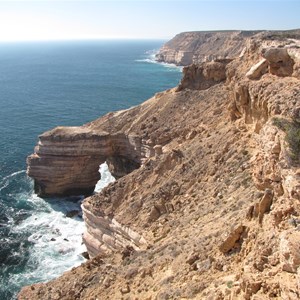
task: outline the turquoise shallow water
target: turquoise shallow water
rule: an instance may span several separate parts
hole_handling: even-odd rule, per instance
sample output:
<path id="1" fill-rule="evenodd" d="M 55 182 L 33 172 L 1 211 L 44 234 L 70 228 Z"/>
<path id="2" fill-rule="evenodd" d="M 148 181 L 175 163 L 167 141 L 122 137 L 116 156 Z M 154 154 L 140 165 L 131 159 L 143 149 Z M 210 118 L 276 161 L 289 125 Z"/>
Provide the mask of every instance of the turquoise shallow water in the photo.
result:
<path id="1" fill-rule="evenodd" d="M 32 152 L 39 134 L 58 125 L 80 125 L 111 111 L 123 109 L 139 104 L 150 97 L 155 93 L 177 85 L 181 75 L 180 69 L 172 66 L 153 63 L 153 53 L 162 45 L 163 41 L 77 41 L 75 42 L 56 42 L 4 43 L 0 44 L 0 210 L 0 299 L 14 299 L 17 292 L 24 285 L 53 278 L 67 269 L 82 262 L 80 251 L 82 251 L 81 236 L 84 226 L 80 217 L 74 219 L 66 218 L 64 213 L 80 207 L 80 199 L 53 199 L 43 200 L 34 195 L 32 182 L 26 175 L 26 156 Z"/>

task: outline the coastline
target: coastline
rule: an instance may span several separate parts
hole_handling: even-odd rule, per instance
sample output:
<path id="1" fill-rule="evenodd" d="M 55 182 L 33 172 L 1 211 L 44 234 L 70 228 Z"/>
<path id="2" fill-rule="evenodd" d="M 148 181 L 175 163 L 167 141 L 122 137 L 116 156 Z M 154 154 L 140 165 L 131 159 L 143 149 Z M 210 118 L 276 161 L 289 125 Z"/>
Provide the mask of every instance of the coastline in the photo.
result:
<path id="1" fill-rule="evenodd" d="M 285 135 L 272 121 L 275 116 L 288 120 L 291 109 L 298 115 L 296 96 L 300 95 L 298 50 L 287 40 L 269 40 L 260 35 L 252 39 L 246 39 L 245 44 L 248 48 L 238 47 L 238 54 L 235 58 L 211 56 L 211 60 L 192 65 L 184 69 L 182 81 L 178 87 L 159 93 L 140 105 L 127 110 L 107 114 L 85 126 L 74 128 L 61 127 L 42 135 L 33 157 L 28 160 L 29 169 L 40 165 L 54 175 L 59 171 L 54 166 L 67 153 L 72 159 L 65 164 L 63 172 L 73 169 L 74 177 L 69 176 L 64 184 L 68 189 L 83 170 L 76 167 L 77 161 L 88 153 L 106 161 L 111 172 L 119 178 L 99 194 L 86 198 L 83 204 L 87 228 L 85 242 L 93 259 L 53 281 L 23 288 L 18 299 L 37 299 L 41 295 L 52 298 L 58 290 L 62 299 L 77 297 L 81 299 L 93 299 L 100 294 L 104 298 L 129 296 L 145 299 L 155 296 L 162 299 L 182 297 L 208 299 L 216 294 L 223 299 L 233 296 L 237 299 L 256 297 L 268 297 L 276 285 L 276 297 L 299 296 L 299 266 L 296 248 L 300 241 L 300 236 L 296 229 L 285 222 L 290 218 L 297 218 L 299 212 L 296 170 L 288 158 L 289 148 L 285 141 Z M 38 184 L 44 184 L 42 174 L 31 172 Z M 276 226 L 276 231 L 271 239 L 269 234 Z M 71 149 L 70 144 L 74 141 L 79 144 Z M 89 173 L 94 172 L 95 167 L 91 163 Z M 79 277 L 82 284 L 73 285 Z M 56 188 L 53 180 L 50 189 Z M 88 144 L 85 150 L 81 143 Z M 261 54 L 265 58 L 260 64 Z"/>
<path id="2" fill-rule="evenodd" d="M 56 230 L 61 221 L 72 223 L 71 219 L 65 217 L 65 213 L 77 209 L 71 204 L 57 203 L 53 200 L 41 200 L 33 194 L 33 181 L 25 176 L 25 158 L 30 152 L 40 133 L 59 124 L 66 125 L 83 124 L 112 110 L 127 108 L 136 105 L 154 93 L 176 84 L 179 73 L 170 73 L 161 66 L 142 65 L 134 62 L 135 58 L 142 57 L 145 50 L 153 48 L 157 43 L 145 42 L 122 43 L 123 47 L 118 52 L 109 50 L 110 44 L 97 43 L 87 44 L 83 42 L 75 44 L 61 43 L 34 43 L 18 45 L 8 45 L 1 50 L 2 68 L 0 76 L 7 83 L 2 86 L 2 97 L 3 107 L 0 120 L 3 129 L 1 141 L 1 176 L 8 179 L 1 183 L 0 190 L 1 222 L 1 233 L 4 237 L 1 252 L 3 266 L 0 286 L 0 298 L 7 299 L 14 298 L 21 287 L 38 281 L 47 280 L 47 267 L 54 268 L 57 276 L 66 270 L 63 265 L 73 266 L 67 262 L 72 252 L 64 253 L 72 243 L 64 240 L 67 236 L 60 230 L 61 235 L 56 235 Z M 47 253 L 65 260 L 57 268 L 46 258 Z M 126 80 L 113 77 L 114 70 L 111 64 L 103 64 L 103 60 L 116 63 L 120 68 L 114 71 Z M 127 82 L 126 78 L 131 76 L 135 79 L 134 83 Z M 155 81 L 165 72 L 166 76 L 159 82 Z M 135 83 L 141 86 L 140 91 L 134 88 Z M 50 219 L 44 218 L 48 212 Z M 57 228 L 53 222 L 54 218 L 57 223 Z M 44 268 L 39 268 L 40 261 Z M 76 227 L 73 223 L 69 228 Z M 81 242 L 81 235 L 77 229 L 79 236 Z M 76 63 L 72 60 L 76 56 Z M 73 222 L 78 221 L 75 216 Z M 24 172 L 15 174 L 20 170 Z M 31 220 L 33 224 L 27 224 Z M 48 243 L 49 248 L 44 247 Z"/>

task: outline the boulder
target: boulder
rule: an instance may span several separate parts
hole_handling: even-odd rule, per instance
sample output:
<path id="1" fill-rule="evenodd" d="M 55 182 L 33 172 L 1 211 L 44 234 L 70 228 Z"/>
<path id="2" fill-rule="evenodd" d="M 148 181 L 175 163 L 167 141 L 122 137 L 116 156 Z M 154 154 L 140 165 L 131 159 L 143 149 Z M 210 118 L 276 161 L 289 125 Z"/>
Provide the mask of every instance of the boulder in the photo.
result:
<path id="1" fill-rule="evenodd" d="M 196 90 L 204 90 L 210 88 L 210 87 L 223 81 L 226 79 L 226 66 L 227 62 L 222 62 L 215 61 L 199 64 L 194 64 L 187 67 L 184 67 L 183 72 L 183 77 L 178 87 L 177 91 L 185 90 L 186 88 Z"/>
<path id="2" fill-rule="evenodd" d="M 282 270 L 288 272 L 293 273 L 297 273 L 297 269 L 299 268 L 300 264 L 300 232 L 298 231 L 292 231 L 290 232 L 285 232 L 281 234 L 280 243 L 280 260 L 282 268 Z"/>
<path id="3" fill-rule="evenodd" d="M 246 227 L 242 225 L 240 225 L 234 229 L 222 243 L 219 247 L 219 249 L 223 254 L 227 253 L 234 248 L 238 248 L 240 245 L 239 241 L 241 241 L 241 238 L 246 229 Z"/>
<path id="4" fill-rule="evenodd" d="M 268 63 L 266 59 L 262 59 L 262 60 L 253 66 L 251 68 L 246 74 L 246 77 L 252 80 L 255 80 L 260 78 L 263 74 L 267 73 L 268 69 Z"/>
<path id="5" fill-rule="evenodd" d="M 277 47 L 279 48 L 270 48 L 264 49 L 262 54 L 264 58 L 268 61 L 269 67 L 269 71 L 271 74 L 283 77 L 286 76 L 291 76 L 293 72 L 293 68 L 294 62 L 289 55 L 287 49 L 285 48 L 281 48 Z"/>

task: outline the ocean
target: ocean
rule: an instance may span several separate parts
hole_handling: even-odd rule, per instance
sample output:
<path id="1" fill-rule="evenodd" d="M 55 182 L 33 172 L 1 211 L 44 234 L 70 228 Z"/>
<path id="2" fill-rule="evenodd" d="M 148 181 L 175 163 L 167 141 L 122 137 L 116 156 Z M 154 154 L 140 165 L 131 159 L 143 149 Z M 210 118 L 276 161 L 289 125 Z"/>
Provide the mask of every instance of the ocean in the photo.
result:
<path id="1" fill-rule="evenodd" d="M 0 300 L 14 299 L 22 286 L 51 279 L 58 276 L 67 270 L 84 262 L 82 252 L 86 251 L 81 239 L 85 227 L 80 214 L 72 218 L 66 216 L 69 211 L 80 210 L 81 198 L 43 199 L 36 196 L 33 191 L 33 181 L 26 176 L 26 157 L 32 153 L 39 134 L 56 126 L 68 126 L 81 125 L 105 114 L 110 111 L 125 109 L 138 104 L 149 98 L 155 93 L 176 86 L 181 78 L 181 69 L 171 65 L 155 63 L 154 54 L 162 45 L 164 41 L 127 41 L 84 41 L 22 42 L 0 43 L 0 196 Z M 97 184 L 96 192 L 113 180 L 105 164 L 99 168 L 103 179 Z"/>

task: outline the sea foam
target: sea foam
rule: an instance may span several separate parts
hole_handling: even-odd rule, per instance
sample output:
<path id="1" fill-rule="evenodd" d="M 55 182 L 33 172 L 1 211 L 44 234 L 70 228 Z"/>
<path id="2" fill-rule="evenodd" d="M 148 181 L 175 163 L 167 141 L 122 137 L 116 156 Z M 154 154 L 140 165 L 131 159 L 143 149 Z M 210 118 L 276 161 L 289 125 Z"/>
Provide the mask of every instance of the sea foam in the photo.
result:
<path id="1" fill-rule="evenodd" d="M 65 271 L 80 264 L 86 260 L 82 255 L 86 248 L 82 241 L 82 235 L 85 229 L 85 225 L 82 219 L 81 210 L 82 197 L 68 199 L 54 198 L 45 200 L 33 193 L 29 194 L 24 193 L 14 196 L 17 201 L 24 201 L 33 208 L 34 214 L 21 221 L 10 228 L 11 234 L 28 236 L 27 240 L 30 244 L 30 250 L 27 259 L 26 266 L 22 272 L 12 273 L 8 280 L 10 286 L 23 286 L 38 282 L 48 281 L 60 275 Z M 99 171 L 101 174 L 101 178 L 97 184 L 95 191 L 99 192 L 104 187 L 115 180 L 109 171 L 106 163 L 99 166 Z M 71 218 L 66 216 L 70 211 L 76 215 Z M 20 255 L 11 251 L 10 255 L 12 260 L 14 255 Z M 7 176 L 6 180 L 14 176 Z"/>
<path id="2" fill-rule="evenodd" d="M 156 55 L 158 52 L 158 50 L 156 49 L 154 50 L 146 51 L 145 56 L 145 57 L 146 58 L 134 60 L 137 62 L 148 63 L 154 64 L 158 64 L 163 66 L 169 69 L 169 71 L 183 72 L 182 71 L 183 67 L 181 66 L 176 66 L 178 65 L 162 62 L 160 62 L 156 60 Z"/>
<path id="3" fill-rule="evenodd" d="M 102 164 L 101 164 L 99 168 L 99 172 L 101 176 L 101 178 L 96 185 L 95 190 L 95 192 L 99 192 L 110 183 L 114 181 L 115 181 L 115 179 L 111 174 L 108 169 L 108 166 L 106 162 Z"/>

